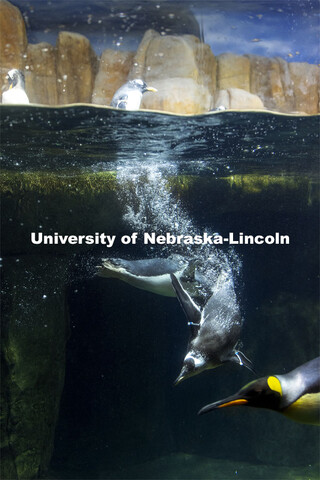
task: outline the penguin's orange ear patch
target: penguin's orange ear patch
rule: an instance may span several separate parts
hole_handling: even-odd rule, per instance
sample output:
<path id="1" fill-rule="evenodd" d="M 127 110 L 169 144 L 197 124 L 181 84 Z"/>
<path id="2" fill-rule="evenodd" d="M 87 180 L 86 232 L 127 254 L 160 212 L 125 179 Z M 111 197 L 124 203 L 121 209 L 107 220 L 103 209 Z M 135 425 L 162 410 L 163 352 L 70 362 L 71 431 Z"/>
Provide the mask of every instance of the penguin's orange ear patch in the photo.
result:
<path id="1" fill-rule="evenodd" d="M 278 378 L 274 376 L 270 376 L 267 380 L 268 385 L 271 390 L 277 392 L 282 396 L 282 389 L 281 384 Z"/>

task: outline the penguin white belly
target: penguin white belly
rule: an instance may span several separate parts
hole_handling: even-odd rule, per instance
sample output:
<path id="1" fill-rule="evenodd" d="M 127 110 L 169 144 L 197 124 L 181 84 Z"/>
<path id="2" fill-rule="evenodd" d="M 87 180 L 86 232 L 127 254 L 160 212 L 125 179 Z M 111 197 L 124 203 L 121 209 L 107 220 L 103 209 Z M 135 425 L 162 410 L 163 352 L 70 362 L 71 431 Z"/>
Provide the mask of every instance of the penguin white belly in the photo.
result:
<path id="1" fill-rule="evenodd" d="M 117 272 L 114 276 L 114 278 L 117 278 L 137 288 L 145 290 L 160 295 L 171 297 L 175 297 L 176 295 L 172 285 L 170 274 L 166 274 L 153 276 L 136 276 L 128 272 Z M 181 271 L 176 272 L 176 276 L 180 279 L 185 269 L 184 267 Z"/>
<path id="2" fill-rule="evenodd" d="M 5 104 L 28 104 L 30 103 L 28 97 L 26 93 L 23 89 L 19 88 L 13 88 L 3 92 L 2 97 L 2 103 Z"/>
<path id="3" fill-rule="evenodd" d="M 139 91 L 134 91 L 129 93 L 126 103 L 126 110 L 131 110 L 131 111 L 135 110 L 139 110 L 142 98 L 142 93 Z"/>

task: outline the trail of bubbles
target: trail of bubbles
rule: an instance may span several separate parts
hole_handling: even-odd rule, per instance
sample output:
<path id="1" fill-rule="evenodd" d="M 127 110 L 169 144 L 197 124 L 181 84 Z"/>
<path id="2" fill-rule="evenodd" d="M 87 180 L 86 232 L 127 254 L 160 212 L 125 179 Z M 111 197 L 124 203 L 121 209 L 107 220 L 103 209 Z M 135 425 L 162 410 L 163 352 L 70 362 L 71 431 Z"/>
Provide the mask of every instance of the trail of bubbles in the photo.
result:
<path id="1" fill-rule="evenodd" d="M 130 172 L 122 170 L 118 178 L 122 198 L 126 199 L 126 210 L 123 219 L 138 231 L 156 231 L 160 234 L 171 232 L 176 235 L 194 235 L 195 231 L 191 220 L 178 202 L 172 196 L 167 186 L 167 182 L 165 177 L 161 170 L 155 165 L 144 166 L 139 168 L 139 173 L 135 173 L 135 170 Z"/>
<path id="2" fill-rule="evenodd" d="M 124 202 L 125 210 L 123 218 L 128 225 L 135 231 L 142 233 L 147 232 L 154 232 L 158 235 L 163 235 L 168 232 L 174 235 L 192 236 L 201 235 L 196 226 L 181 204 L 168 189 L 167 176 L 177 174 L 177 170 L 173 165 L 159 164 L 140 164 L 132 164 L 129 168 L 118 169 L 117 176 L 119 188 L 119 199 Z M 234 252 L 225 252 L 213 245 L 201 245 L 184 244 L 180 245 L 161 245 L 161 256 L 168 256 L 173 253 L 179 253 L 196 262 L 197 266 L 197 275 L 200 283 L 204 285 L 215 285 L 222 271 L 227 277 L 233 279 L 238 276 L 241 268 L 241 261 Z M 209 230 L 210 235 L 214 233 Z"/>

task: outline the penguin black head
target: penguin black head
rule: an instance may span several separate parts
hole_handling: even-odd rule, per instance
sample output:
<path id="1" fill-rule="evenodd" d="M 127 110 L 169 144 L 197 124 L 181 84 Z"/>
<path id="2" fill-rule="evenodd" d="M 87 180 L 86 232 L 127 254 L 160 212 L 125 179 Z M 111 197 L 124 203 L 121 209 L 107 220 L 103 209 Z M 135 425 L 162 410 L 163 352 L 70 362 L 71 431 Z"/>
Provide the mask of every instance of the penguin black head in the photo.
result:
<path id="1" fill-rule="evenodd" d="M 25 83 L 25 79 L 24 75 L 22 71 L 17 69 L 12 69 L 8 72 L 7 77 L 9 84 L 9 88 L 13 88 L 18 85 L 24 88 Z"/>
<path id="2" fill-rule="evenodd" d="M 281 402 L 282 392 L 281 384 L 277 377 L 273 376 L 265 377 L 251 382 L 238 391 L 237 393 L 224 399 L 205 406 L 197 413 L 200 415 L 207 413 L 215 409 L 241 405 L 259 408 L 264 408 L 279 411 Z"/>

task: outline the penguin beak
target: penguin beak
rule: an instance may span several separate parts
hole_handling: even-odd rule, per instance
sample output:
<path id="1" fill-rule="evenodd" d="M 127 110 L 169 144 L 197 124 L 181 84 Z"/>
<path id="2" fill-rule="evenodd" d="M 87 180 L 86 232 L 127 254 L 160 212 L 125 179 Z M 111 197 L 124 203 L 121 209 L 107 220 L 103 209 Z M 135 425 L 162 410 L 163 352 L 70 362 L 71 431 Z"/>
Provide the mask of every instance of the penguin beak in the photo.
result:
<path id="1" fill-rule="evenodd" d="M 207 405 L 201 409 L 198 413 L 198 415 L 202 415 L 216 409 L 220 408 L 229 407 L 248 404 L 248 400 L 236 396 L 232 396 L 225 399 Z"/>
<path id="2" fill-rule="evenodd" d="M 187 378 L 188 374 L 187 376 L 185 373 L 183 368 L 181 372 L 174 382 L 174 386 L 178 385 L 180 383 L 186 378 Z"/>
<path id="3" fill-rule="evenodd" d="M 155 88 L 153 87 L 148 87 L 147 86 L 146 91 L 155 92 L 159 91 Z"/>
<path id="4" fill-rule="evenodd" d="M 176 379 L 174 382 L 174 386 L 178 385 L 179 383 L 183 381 L 184 378 L 183 375 L 180 374 Z"/>

